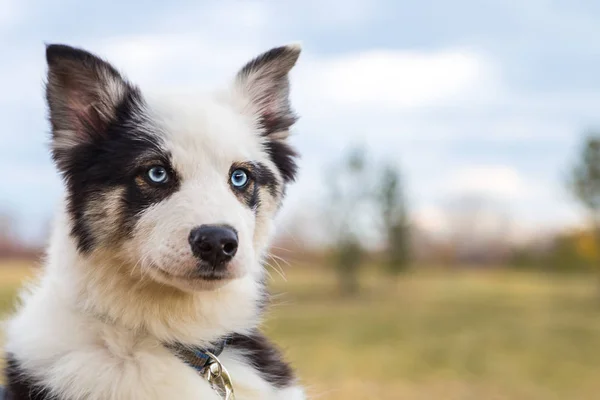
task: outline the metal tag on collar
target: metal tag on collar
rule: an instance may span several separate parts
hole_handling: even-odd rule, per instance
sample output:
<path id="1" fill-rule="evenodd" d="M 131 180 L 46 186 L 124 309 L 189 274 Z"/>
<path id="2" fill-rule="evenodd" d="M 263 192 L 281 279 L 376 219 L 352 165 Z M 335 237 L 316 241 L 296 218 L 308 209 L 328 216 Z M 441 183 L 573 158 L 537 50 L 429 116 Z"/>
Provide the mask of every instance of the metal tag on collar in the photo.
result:
<path id="1" fill-rule="evenodd" d="M 235 400 L 234 392 L 231 378 L 228 372 L 217 357 L 213 354 L 207 351 L 205 352 L 209 357 L 210 359 L 200 373 L 209 383 L 214 390 L 225 400 Z"/>

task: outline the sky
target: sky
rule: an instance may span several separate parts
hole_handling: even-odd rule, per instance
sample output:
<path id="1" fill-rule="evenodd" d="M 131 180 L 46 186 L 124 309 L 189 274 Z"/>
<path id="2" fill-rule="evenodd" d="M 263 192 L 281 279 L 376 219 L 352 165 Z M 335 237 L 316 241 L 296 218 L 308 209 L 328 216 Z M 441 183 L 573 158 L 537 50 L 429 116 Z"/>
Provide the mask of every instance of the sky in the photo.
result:
<path id="1" fill-rule="evenodd" d="M 0 210 L 15 216 L 25 236 L 36 236 L 56 207 L 61 194 L 61 183 L 51 164 L 47 144 L 49 136 L 43 93 L 45 43 L 64 43 L 85 48 L 106 58 L 144 90 L 182 88 L 201 91 L 227 84 L 242 65 L 261 52 L 282 44 L 301 41 L 304 51 L 292 75 L 292 101 L 301 118 L 291 138 L 302 154 L 301 173 L 297 184 L 290 189 L 283 217 L 291 219 L 322 203 L 328 184 L 326 171 L 344 151 L 358 145 L 366 146 L 372 161 L 389 160 L 402 170 L 411 217 L 418 227 L 435 233 L 447 230 L 447 204 L 462 197 L 474 196 L 493 200 L 511 218 L 513 229 L 521 234 L 581 223 L 582 211 L 565 190 L 564 180 L 586 130 L 600 126 L 600 2 L 593 0 L 479 0 L 397 1 L 393 0 L 215 1 L 173 1 L 83 2 L 74 0 L 42 1 L 0 0 L 0 170 L 4 181 L 0 188 Z"/>

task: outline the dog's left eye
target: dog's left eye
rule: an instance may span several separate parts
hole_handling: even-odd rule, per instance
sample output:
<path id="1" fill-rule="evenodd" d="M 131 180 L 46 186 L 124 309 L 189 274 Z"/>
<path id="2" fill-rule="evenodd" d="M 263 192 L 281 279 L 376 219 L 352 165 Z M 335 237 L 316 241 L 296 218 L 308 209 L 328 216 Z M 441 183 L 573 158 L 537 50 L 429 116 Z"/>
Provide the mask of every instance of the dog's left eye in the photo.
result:
<path id="1" fill-rule="evenodd" d="M 232 172 L 230 179 L 231 183 L 234 187 L 238 188 L 242 188 L 247 184 L 249 179 L 248 176 L 247 172 L 242 169 L 237 169 Z"/>
<path id="2" fill-rule="evenodd" d="M 149 180 L 153 183 L 157 184 L 161 184 L 167 182 L 169 178 L 169 175 L 167 171 L 164 167 L 160 166 L 152 166 L 147 172 L 147 176 Z"/>

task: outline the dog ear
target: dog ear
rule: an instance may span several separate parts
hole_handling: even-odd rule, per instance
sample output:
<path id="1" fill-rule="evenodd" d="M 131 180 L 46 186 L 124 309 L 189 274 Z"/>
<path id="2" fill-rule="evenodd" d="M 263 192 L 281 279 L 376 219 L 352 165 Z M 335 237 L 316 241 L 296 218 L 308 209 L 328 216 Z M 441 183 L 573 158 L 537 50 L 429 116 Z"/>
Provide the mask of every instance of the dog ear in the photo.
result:
<path id="1" fill-rule="evenodd" d="M 236 79 L 237 87 L 249 101 L 250 112 L 257 117 L 264 135 L 275 136 L 281 139 L 285 138 L 288 134 L 289 127 L 295 123 L 297 118 L 291 108 L 289 100 L 289 86 L 288 73 L 295 64 L 301 52 L 301 46 L 294 44 L 271 49 L 260 55 L 245 65 L 238 73 Z"/>
<path id="2" fill-rule="evenodd" d="M 60 158 L 60 153 L 71 149 L 79 144 L 90 142 L 100 138 L 105 135 L 107 126 L 115 116 L 117 107 L 128 92 L 129 86 L 114 67 L 94 55 L 83 50 L 63 45 L 48 45 L 46 49 L 46 56 L 48 67 L 46 94 L 52 131 L 54 158 Z"/>

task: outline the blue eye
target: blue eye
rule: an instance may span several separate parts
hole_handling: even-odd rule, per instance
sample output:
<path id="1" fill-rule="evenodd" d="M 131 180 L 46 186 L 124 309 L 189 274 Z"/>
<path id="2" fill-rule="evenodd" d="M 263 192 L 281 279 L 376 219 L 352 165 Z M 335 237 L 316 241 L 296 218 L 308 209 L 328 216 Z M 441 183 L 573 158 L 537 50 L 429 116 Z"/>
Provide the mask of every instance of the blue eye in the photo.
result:
<path id="1" fill-rule="evenodd" d="M 232 185 L 237 188 L 241 188 L 245 186 L 247 183 L 249 179 L 246 171 L 245 171 L 241 169 L 237 169 L 232 172 L 230 179 Z"/>
<path id="2" fill-rule="evenodd" d="M 151 182 L 155 183 L 160 184 L 167 182 L 169 177 L 167 171 L 164 167 L 160 166 L 154 166 L 149 169 L 147 173 L 147 176 Z"/>

